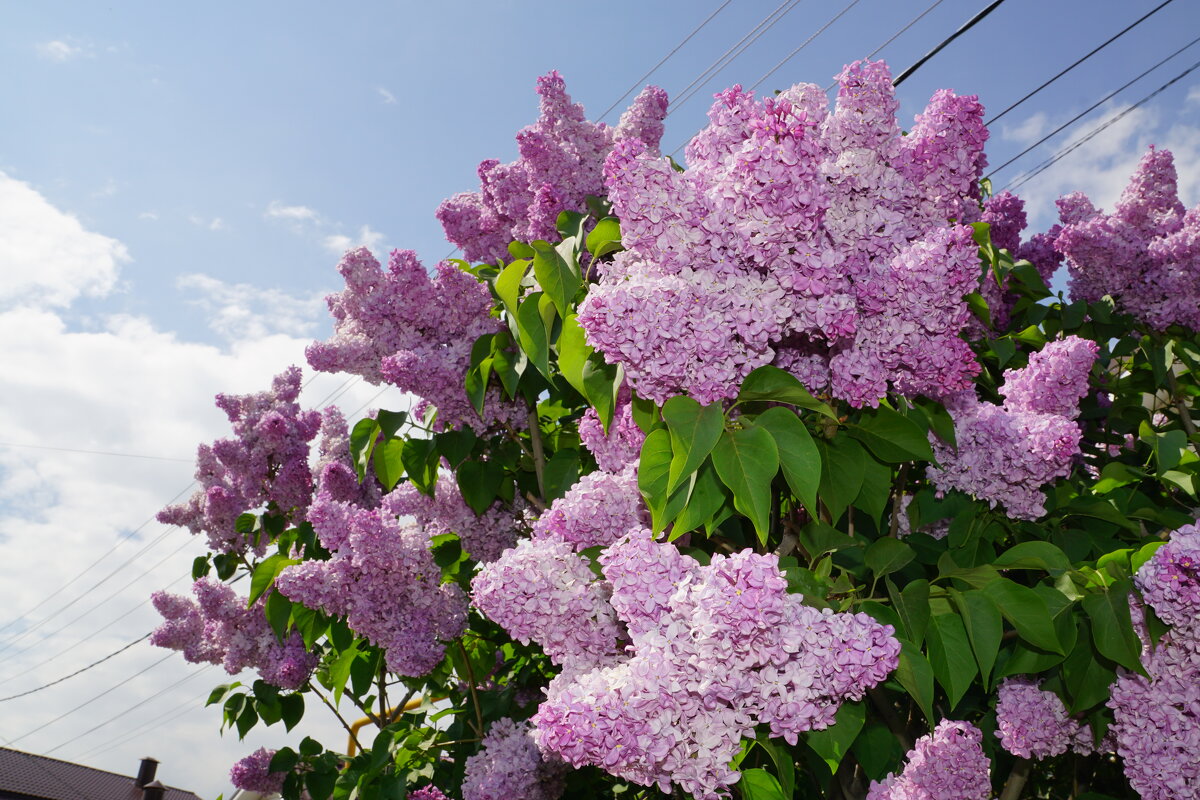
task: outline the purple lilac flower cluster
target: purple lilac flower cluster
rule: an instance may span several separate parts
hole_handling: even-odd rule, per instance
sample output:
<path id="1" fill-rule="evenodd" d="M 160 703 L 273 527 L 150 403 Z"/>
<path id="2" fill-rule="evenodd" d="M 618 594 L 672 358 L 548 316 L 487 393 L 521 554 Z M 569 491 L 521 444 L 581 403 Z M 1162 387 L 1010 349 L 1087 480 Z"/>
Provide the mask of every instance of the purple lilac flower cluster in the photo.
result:
<path id="1" fill-rule="evenodd" d="M 388 496 L 389 508 L 396 514 L 413 516 L 428 538 L 453 533 L 459 537 L 463 549 L 477 562 L 495 561 L 505 550 L 516 545 L 521 502 L 518 498 L 512 506 L 506 506 L 498 501 L 480 515 L 476 515 L 463 499 L 456 483 L 452 480 L 439 480 L 434 497 L 422 493 L 409 483 L 399 484 Z"/>
<path id="2" fill-rule="evenodd" d="M 1108 294 L 1116 300 L 1117 308 L 1159 331 L 1176 324 L 1200 330 L 1200 205 L 1187 211 L 1178 198 L 1177 177 L 1171 152 L 1151 147 L 1140 163 L 1111 215 L 1098 212 L 1080 192 L 1060 199 L 1059 206 L 1063 227 L 1055 246 L 1065 254 L 1071 277 L 1070 288 L 1072 298 L 1095 301 Z"/>
<path id="3" fill-rule="evenodd" d="M 855 62 L 841 73 L 836 111 L 829 113 L 820 88 L 804 84 L 759 101 L 736 86 L 718 95 L 706 127 L 687 146 L 688 172 L 681 174 L 635 140 L 616 145 L 605 163 L 605 180 L 626 248 L 607 265 L 578 312 L 590 342 L 612 363 L 622 363 L 633 390 L 657 402 L 684 392 L 704 403 L 733 396 L 746 373 L 771 362 L 794 372 L 813 390 L 826 388 L 856 406 L 877 404 L 891 383 L 898 392 L 939 396 L 965 389 L 979 369 L 960 333 L 970 316 L 962 297 L 979 287 L 980 268 L 970 229 L 958 223 L 978 217 L 976 182 L 984 164 L 982 110 L 976 99 L 939 91 L 907 137 L 901 137 L 895 116 L 897 105 L 885 63 Z"/>
<path id="4" fill-rule="evenodd" d="M 1081 429 L 1076 421 L 1078 402 L 1088 391 L 1088 377 L 1098 349 L 1095 343 L 1072 335 L 1050 343 L 1031 356 L 1027 368 L 1004 371 L 1003 405 L 980 402 L 971 390 L 949 400 L 946 405 L 955 421 L 956 448 L 930 436 L 940 467 L 930 466 L 927 474 L 940 492 L 957 489 L 989 502 L 994 507 L 1001 503 L 1010 518 L 1035 520 L 1045 513 L 1042 485 L 1069 474 L 1074 458 L 1078 454 Z"/>
<path id="5" fill-rule="evenodd" d="M 607 435 L 595 410 L 589 407 L 578 423 L 578 432 L 582 443 L 595 458 L 600 469 L 607 472 L 620 472 L 627 464 L 638 461 L 645 434 L 633 419 L 628 389 L 623 387 L 621 399 L 616 409 Z"/>
<path id="6" fill-rule="evenodd" d="M 701 799 L 725 796 L 740 776 L 728 767 L 742 740 L 760 723 L 794 744 L 800 732 L 829 726 L 842 700 L 861 699 L 866 689 L 882 681 L 898 664 L 899 644 L 889 628 L 864 615 L 836 614 L 803 606 L 800 596 L 789 594 L 776 557 L 743 551 L 730 556 L 716 555 L 707 567 L 682 554 L 671 544 L 655 542 L 647 529 L 634 530 L 604 551 L 600 560 L 612 590 L 612 606 L 626 625 L 631 639 L 626 660 L 587 671 L 566 671 L 552 682 L 547 697 L 533 718 L 538 746 L 577 767 L 590 763 L 631 781 L 669 791 L 673 784 Z"/>
<path id="7" fill-rule="evenodd" d="M 196 480 L 202 486 L 186 503 L 166 507 L 156 516 L 161 523 L 185 526 L 194 534 L 204 533 L 212 550 L 226 553 L 251 551 L 262 556 L 268 541 L 251 542 L 234 528 L 239 515 L 267 506 L 288 518 L 302 518 L 312 498 L 312 477 L 308 464 L 308 443 L 316 436 L 322 420 L 317 411 L 302 411 L 297 402 L 301 386 L 301 371 L 294 366 L 275 377 L 270 391 L 246 395 L 217 394 L 216 404 L 230 420 L 235 437 L 198 446 Z"/>
<path id="8" fill-rule="evenodd" d="M 276 751 L 263 747 L 234 764 L 230 771 L 230 780 L 235 788 L 248 792 L 258 793 L 264 797 L 280 793 L 287 774 L 282 772 L 271 772 L 269 768 Z"/>
<path id="9" fill-rule="evenodd" d="M 565 766 L 555 759 L 545 759 L 532 739 L 528 722 L 516 722 L 510 719 L 501 719 L 493 724 L 484 738 L 480 751 L 467 759 L 462 787 L 463 800 L 557 800 L 563 792 Z"/>
<path id="10" fill-rule="evenodd" d="M 268 624 L 265 614 L 265 596 L 250 606 L 226 584 L 205 578 L 195 582 L 192 589 L 197 601 L 160 591 L 152 595 L 152 603 L 166 621 L 151 634 L 150 643 L 156 646 L 181 651 L 188 662 L 221 664 L 230 675 L 236 674 L 247 668 L 255 668 L 265 682 L 290 690 L 299 689 L 308 679 L 320 659 L 307 651 L 299 632 L 293 632 L 282 644 Z"/>
<path id="11" fill-rule="evenodd" d="M 1009 192 L 1005 191 L 985 199 L 981 221 L 989 223 L 991 243 L 997 248 L 1007 250 L 1014 260 L 1028 260 L 1034 267 L 1048 287 L 1053 274 L 1061 264 L 1063 256 L 1056 248 L 1055 242 L 1062 229 L 1060 225 L 1056 225 L 1046 232 L 1036 234 L 1025 242 L 1021 242 L 1021 232 L 1026 228 L 1027 220 L 1023 200 Z M 998 329 L 1002 329 L 1007 323 L 1015 297 L 1001 288 L 990 275 L 985 277 L 981 285 L 981 292 L 988 305 L 993 324 Z"/>
<path id="12" fill-rule="evenodd" d="M 1005 750 L 1019 757 L 1040 759 L 1060 755 L 1071 749 L 1086 756 L 1095 751 L 1094 740 L 1090 726 L 1071 718 L 1060 698 L 1052 692 L 1042 690 L 1038 681 L 1029 677 L 1012 677 L 1004 680 L 998 688 L 998 699 L 996 707 L 998 729 L 996 734 Z"/>
<path id="13" fill-rule="evenodd" d="M 409 800 L 450 800 L 440 789 L 433 785 L 429 785 L 408 793 Z"/>
<path id="14" fill-rule="evenodd" d="M 335 406 L 329 406 L 321 412 L 322 416 L 316 463 L 312 472 L 317 476 L 318 493 L 324 492 L 334 500 L 353 503 L 369 508 L 378 507 L 383 493 L 383 487 L 369 470 L 364 481 L 360 483 L 350 457 L 350 441 L 349 428 L 342 411 Z"/>
<path id="15" fill-rule="evenodd" d="M 1144 800 L 1200 799 L 1200 763 L 1195 755 L 1200 751 L 1200 567 L 1200 525 L 1192 524 L 1179 528 L 1139 570 L 1134 580 L 1145 601 L 1161 619 L 1173 626 L 1152 648 L 1143 628 L 1139 633 L 1143 641 L 1142 663 L 1147 677 L 1121 669 L 1112 687 L 1109 705 L 1115 714 L 1111 730 L 1124 763 L 1126 776 Z M 1136 604 L 1133 608 L 1135 623 L 1141 616 Z"/>
<path id="16" fill-rule="evenodd" d="M 486 399 L 487 420 L 482 420 L 472 407 L 462 384 L 472 345 L 479 336 L 499 331 L 499 323 L 490 317 L 491 299 L 484 286 L 449 262 L 440 262 L 432 279 L 411 250 L 395 250 L 391 254 L 386 272 L 366 247 L 348 251 L 337 267 L 346 282 L 346 289 L 326 298 L 335 323 L 332 339 L 311 344 L 305 351 L 310 365 L 318 371 L 352 373 L 375 385 L 384 381 L 424 399 L 415 411 L 420 417 L 431 406 L 437 408 L 436 428 L 441 429 L 467 425 L 480 432 L 491 422 L 522 424 L 526 414 L 517 405 L 502 401 L 494 389 Z"/>
<path id="17" fill-rule="evenodd" d="M 907 756 L 908 762 L 901 773 L 888 776 L 881 782 L 872 782 L 866 800 L 988 800 L 991 796 L 989 762 L 982 749 L 982 732 L 971 723 L 946 720 L 938 725 L 932 733 L 920 738 Z"/>
<path id="18" fill-rule="evenodd" d="M 637 484 L 637 463 L 630 463 L 618 472 L 595 471 L 583 477 L 543 513 L 534 525 L 534 536 L 562 539 L 579 551 L 592 547 L 610 545 L 631 529 L 642 527 L 648 523 L 649 516 Z"/>
<path id="19" fill-rule="evenodd" d="M 443 659 L 445 642 L 460 636 L 466 624 L 467 600 L 458 585 L 441 583 L 441 574 L 429 549 L 429 535 L 410 519 L 397 519 L 406 500 L 386 495 L 378 508 L 367 508 L 335 499 L 322 491 L 310 510 L 309 519 L 322 545 L 333 554 L 328 561 L 307 561 L 283 569 L 275 585 L 287 599 L 346 618 L 350 628 L 384 649 L 388 671 L 415 678 L 427 673 Z"/>
<path id="20" fill-rule="evenodd" d="M 536 91 L 540 99 L 540 116 L 538 122 L 521 130 L 516 136 L 520 158 L 508 164 L 490 159 L 479 164 L 480 192 L 460 193 L 442 202 L 436 213 L 449 241 L 462 248 L 467 259 L 476 262 L 494 262 L 508 257 L 507 245 L 511 241 L 557 240 L 556 219 L 563 210 L 583 211 L 587 195 L 603 195 L 601 169 L 604 159 L 615 142 L 634 140 L 657 154 L 667 107 L 667 94 L 652 85 L 639 94 L 615 128 L 587 121 L 582 106 L 571 101 L 561 76 L 555 71 L 537 79 Z"/>

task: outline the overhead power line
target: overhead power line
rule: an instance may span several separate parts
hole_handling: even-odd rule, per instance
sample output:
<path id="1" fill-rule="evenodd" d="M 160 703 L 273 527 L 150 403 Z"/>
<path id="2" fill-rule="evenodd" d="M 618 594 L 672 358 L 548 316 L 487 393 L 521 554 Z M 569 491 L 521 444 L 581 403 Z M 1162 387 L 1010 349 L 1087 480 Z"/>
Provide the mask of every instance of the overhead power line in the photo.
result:
<path id="1" fill-rule="evenodd" d="M 30 449 L 94 455 L 164 461 L 190 463 L 194 459 L 177 458 L 143 454 L 138 454 L 108 451 L 29 444 L 6 442 L 0 442 L 0 447 Z"/>
<path id="2" fill-rule="evenodd" d="M 652 75 L 714 18 L 732 2 L 732 0 L 726 0 L 702 22 L 698 25 L 673 49 L 655 64 L 652 68 L 639 78 L 597 118 L 597 122 L 601 121 L 646 80 Z"/>
<path id="3" fill-rule="evenodd" d="M 29 690 L 16 694 L 0 698 L 0 703 L 18 699 L 41 691 L 61 683 L 107 661 L 148 638 L 152 632 L 144 635 L 100 659 L 63 677 Z"/>
<path id="4" fill-rule="evenodd" d="M 1187 44 L 1169 55 L 1118 88 L 1113 90 L 1087 108 L 1059 126 L 990 172 L 988 178 L 994 175 L 1078 121 L 1125 89 L 1129 87 L 1200 41 L 1199 36 Z"/>
<path id="5" fill-rule="evenodd" d="M 985 121 L 985 125 L 990 125 L 1034 96 L 1087 60 L 1155 14 L 1175 0 L 1165 0 L 1157 6 L 1092 50 L 1000 112 L 989 120 Z"/>
<path id="6" fill-rule="evenodd" d="M 845 7 L 802 43 L 792 51 L 761 77 L 750 87 L 751 92 L 755 89 L 820 35 L 856 5 L 861 0 L 852 0 Z"/>
<path id="7" fill-rule="evenodd" d="M 952 34 L 927 53 L 893 80 L 893 85 L 898 86 L 918 69 L 956 39 L 992 13 L 1005 0 L 995 0 L 984 8 Z"/>
<path id="8" fill-rule="evenodd" d="M 1068 147 L 1060 151 L 1046 161 L 1041 163 L 1030 172 L 1022 176 L 1015 182 L 1004 188 L 1011 189 L 1019 187 L 1092 139 L 1097 135 L 1124 117 L 1188 75 L 1200 67 L 1200 62 L 1197 62 L 1183 72 L 1151 93 L 1108 120 Z"/>

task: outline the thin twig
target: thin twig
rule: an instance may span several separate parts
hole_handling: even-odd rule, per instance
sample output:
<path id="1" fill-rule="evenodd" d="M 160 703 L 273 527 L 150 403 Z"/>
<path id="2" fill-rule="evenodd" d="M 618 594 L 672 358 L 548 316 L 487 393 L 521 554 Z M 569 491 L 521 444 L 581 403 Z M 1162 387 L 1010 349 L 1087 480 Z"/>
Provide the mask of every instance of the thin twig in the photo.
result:
<path id="1" fill-rule="evenodd" d="M 541 439 L 539 418 L 536 409 L 530 410 L 529 424 L 535 472 L 539 493 L 543 498 L 546 494 L 544 484 L 544 466 L 545 462 L 544 451 Z"/>
<path id="2" fill-rule="evenodd" d="M 467 674 L 469 691 L 471 696 L 475 715 L 475 731 L 477 737 L 482 738 L 484 734 L 484 729 L 480 703 L 477 696 L 475 678 L 468 653 L 460 640 L 456 643 L 462 654 Z"/>
<path id="3" fill-rule="evenodd" d="M 345 729 L 354 743 L 360 753 L 363 749 L 352 726 L 348 723 L 338 710 L 315 686 L 310 683 L 310 687 L 313 692 L 333 713 Z"/>

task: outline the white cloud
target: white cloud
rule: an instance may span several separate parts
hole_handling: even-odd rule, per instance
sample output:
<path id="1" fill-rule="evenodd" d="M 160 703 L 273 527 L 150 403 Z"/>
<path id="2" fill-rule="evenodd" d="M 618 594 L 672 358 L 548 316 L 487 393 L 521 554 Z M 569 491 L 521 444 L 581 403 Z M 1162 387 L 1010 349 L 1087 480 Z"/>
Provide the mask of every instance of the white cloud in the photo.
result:
<path id="1" fill-rule="evenodd" d="M 115 179 L 109 178 L 102 187 L 92 192 L 91 196 L 95 199 L 104 199 L 116 195 L 119 190 L 119 186 Z"/>
<path id="2" fill-rule="evenodd" d="M 79 56 L 84 53 L 84 48 L 61 40 L 53 40 L 51 41 L 37 44 L 36 49 L 39 55 L 45 59 L 60 62 L 64 62 Z"/>
<path id="3" fill-rule="evenodd" d="M 1200 83 L 1191 87 L 1185 99 L 1185 106 L 1200 106 Z"/>
<path id="4" fill-rule="evenodd" d="M 218 231 L 226 229 L 226 225 L 220 217 L 207 218 L 194 214 L 189 216 L 189 221 L 193 224 L 199 227 L 205 228 L 212 231 Z"/>
<path id="5" fill-rule="evenodd" d="M 356 236 L 351 236 L 339 233 L 326 236 L 323 240 L 323 244 L 327 250 L 337 255 L 343 254 L 346 250 L 360 246 L 364 246 L 374 251 L 378 249 L 384 238 L 383 234 L 372 229 L 368 225 L 363 225 Z"/>
<path id="6" fill-rule="evenodd" d="M 1014 126 L 1002 125 L 1002 138 L 1015 141 L 1025 145 L 1029 144 L 1040 138 L 1051 129 L 1049 118 L 1044 112 L 1037 112 Z"/>
<path id="7" fill-rule="evenodd" d="M 139 213 L 138 218 L 141 219 L 151 221 L 156 221 L 159 219 L 159 215 L 153 211 L 146 211 Z"/>
<path id="8" fill-rule="evenodd" d="M 395 104 L 397 101 L 396 97 L 387 89 L 383 87 L 377 87 L 377 91 L 381 97 L 384 104 Z"/>
<path id="9" fill-rule="evenodd" d="M 27 303 L 38 305 L 65 306 L 81 295 L 102 296 L 113 289 L 120 264 L 129 258 L 127 248 L 117 240 L 85 230 L 76 218 L 53 207 L 42 195 L 27 184 L 0 172 L 0 266 L 0 305 Z"/>
<path id="10" fill-rule="evenodd" d="M 312 335 L 325 309 L 324 292 L 307 297 L 298 297 L 276 289 L 262 289 L 246 284 L 229 284 L 201 273 L 181 276 L 177 281 L 177 288 L 191 293 L 190 302 L 204 309 L 209 316 L 209 327 L 224 338 L 232 342 L 250 339 L 261 339 L 278 334 L 301 337 Z"/>
<path id="11" fill-rule="evenodd" d="M 285 205 L 278 201 L 272 201 L 268 206 L 264 215 L 268 218 L 285 220 L 295 222 L 318 222 L 322 219 L 314 209 L 301 205 Z"/>

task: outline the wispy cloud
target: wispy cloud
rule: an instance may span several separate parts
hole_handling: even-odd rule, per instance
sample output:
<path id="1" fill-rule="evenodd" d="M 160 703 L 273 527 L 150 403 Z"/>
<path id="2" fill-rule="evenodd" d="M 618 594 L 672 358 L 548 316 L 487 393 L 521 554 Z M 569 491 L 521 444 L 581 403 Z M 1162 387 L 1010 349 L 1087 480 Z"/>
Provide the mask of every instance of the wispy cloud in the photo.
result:
<path id="1" fill-rule="evenodd" d="M 220 217 L 215 217 L 208 219 L 199 215 L 194 214 L 189 216 L 189 221 L 193 224 L 199 227 L 205 228 L 212 231 L 219 231 L 224 230 L 228 227 Z"/>
<path id="2" fill-rule="evenodd" d="M 301 205 L 285 205 L 278 201 L 272 201 L 268 206 L 264 214 L 265 217 L 296 222 L 319 222 L 321 217 L 314 209 Z"/>
<path id="3" fill-rule="evenodd" d="M 366 225 L 362 225 L 356 237 L 338 233 L 326 236 L 323 240 L 323 244 L 327 250 L 336 255 L 342 255 L 346 250 L 359 246 L 364 246 L 373 251 L 377 249 L 384 239 L 384 235 L 372 229 Z"/>
<path id="4" fill-rule="evenodd" d="M 393 93 L 383 87 L 377 87 L 377 91 L 381 97 L 384 104 L 395 104 L 397 100 Z"/>
<path id="5" fill-rule="evenodd" d="M 63 40 L 52 40 L 47 42 L 39 43 L 35 46 L 38 53 L 43 59 L 59 62 L 65 62 L 85 54 L 85 48 L 79 45 L 75 45 Z"/>
<path id="6" fill-rule="evenodd" d="M 159 215 L 153 211 L 146 211 L 139 213 L 138 218 L 141 219 L 151 221 L 156 221 L 159 219 Z"/>

